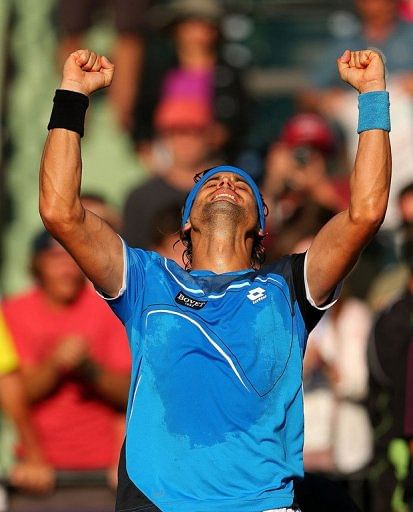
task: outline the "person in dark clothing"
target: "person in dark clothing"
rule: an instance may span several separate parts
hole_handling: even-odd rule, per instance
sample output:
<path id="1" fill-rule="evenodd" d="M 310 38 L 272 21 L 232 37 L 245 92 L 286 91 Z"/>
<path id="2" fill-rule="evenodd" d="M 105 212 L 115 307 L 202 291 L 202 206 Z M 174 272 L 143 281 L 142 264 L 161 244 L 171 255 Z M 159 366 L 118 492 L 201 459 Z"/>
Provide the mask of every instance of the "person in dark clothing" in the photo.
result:
<path id="1" fill-rule="evenodd" d="M 210 148 L 208 138 L 212 120 L 209 110 L 201 102 L 196 109 L 192 101 L 183 101 L 166 100 L 159 107 L 156 113 L 158 137 L 162 144 L 163 152 L 167 154 L 165 168 L 159 163 L 159 171 L 147 181 L 130 192 L 125 203 L 123 215 L 123 236 L 130 245 L 149 249 L 152 241 L 152 219 L 156 212 L 172 204 L 182 204 L 187 194 L 193 185 L 193 177 L 196 171 L 210 166 L 209 156 Z"/>
<path id="2" fill-rule="evenodd" d="M 373 425 L 375 429 L 375 459 L 377 467 L 381 468 L 375 487 L 376 512 L 388 512 L 392 510 L 391 505 L 394 492 L 398 483 L 396 470 L 389 456 L 389 450 L 393 442 L 405 438 L 405 415 L 408 404 L 406 399 L 407 367 L 408 356 L 411 351 L 413 336 L 413 230 L 406 235 L 403 247 L 403 257 L 410 269 L 410 278 L 407 286 L 403 293 L 379 316 L 374 327 L 369 345 L 368 354 L 370 377 L 370 389 L 369 406 Z"/>

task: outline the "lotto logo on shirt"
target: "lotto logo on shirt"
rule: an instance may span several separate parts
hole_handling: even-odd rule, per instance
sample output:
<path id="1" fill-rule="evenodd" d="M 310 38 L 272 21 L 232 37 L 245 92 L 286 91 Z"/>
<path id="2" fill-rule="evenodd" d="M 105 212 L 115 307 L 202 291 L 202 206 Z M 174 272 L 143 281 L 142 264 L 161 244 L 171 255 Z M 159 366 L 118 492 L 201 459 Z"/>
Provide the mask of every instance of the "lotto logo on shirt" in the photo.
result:
<path id="1" fill-rule="evenodd" d="M 265 299 L 267 297 L 264 289 L 260 287 L 254 289 L 249 291 L 247 295 L 248 299 L 250 299 L 253 303 L 254 304 Z"/>
<path id="2" fill-rule="evenodd" d="M 187 296 L 182 292 L 179 292 L 175 298 L 175 301 L 180 304 L 190 308 L 199 310 L 203 308 L 205 306 L 206 302 L 207 301 L 199 301 Z"/>

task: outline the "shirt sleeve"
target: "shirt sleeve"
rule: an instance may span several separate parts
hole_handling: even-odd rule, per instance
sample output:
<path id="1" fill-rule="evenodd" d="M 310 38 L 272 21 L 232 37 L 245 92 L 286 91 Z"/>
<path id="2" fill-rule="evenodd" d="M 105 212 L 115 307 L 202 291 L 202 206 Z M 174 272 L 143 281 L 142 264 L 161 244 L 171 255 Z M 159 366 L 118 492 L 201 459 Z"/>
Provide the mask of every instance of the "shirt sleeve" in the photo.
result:
<path id="1" fill-rule="evenodd" d="M 298 304 L 306 326 L 307 332 L 309 332 L 314 328 L 321 318 L 326 310 L 333 306 L 338 299 L 341 289 L 341 283 L 339 283 L 325 304 L 321 306 L 317 306 L 311 295 L 308 285 L 306 273 L 307 253 L 291 254 L 291 263 L 292 273 L 295 295 Z"/>
<path id="2" fill-rule="evenodd" d="M 100 290 L 95 291 L 101 296 L 122 322 L 123 324 L 127 323 L 136 307 L 137 303 L 142 295 L 144 287 L 144 281 L 145 271 L 150 259 L 149 253 L 143 250 L 129 247 L 122 239 L 123 247 L 124 266 L 122 286 L 116 297 L 109 297 Z"/>

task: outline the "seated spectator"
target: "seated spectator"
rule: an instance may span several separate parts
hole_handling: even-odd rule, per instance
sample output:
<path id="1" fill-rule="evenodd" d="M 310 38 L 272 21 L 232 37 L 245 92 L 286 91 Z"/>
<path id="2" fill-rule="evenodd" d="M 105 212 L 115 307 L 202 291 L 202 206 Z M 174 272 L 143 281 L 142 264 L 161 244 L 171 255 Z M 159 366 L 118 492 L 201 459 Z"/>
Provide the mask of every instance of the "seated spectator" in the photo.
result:
<path id="1" fill-rule="evenodd" d="M 116 465 L 123 437 L 124 409 L 128 392 L 130 359 L 124 329 L 92 288 L 71 256 L 44 230 L 33 241 L 32 271 L 37 285 L 31 290 L 21 295 L 4 301 L 3 310 L 6 322 L 15 342 L 21 362 L 22 374 L 31 406 L 31 418 L 37 434 L 44 459 L 57 470 L 85 470 L 108 469 L 108 477 L 113 478 L 113 469 Z"/>
<path id="2" fill-rule="evenodd" d="M 139 154 L 148 163 L 147 154 L 156 130 L 156 113 L 157 105 L 166 101 L 174 101 L 189 100 L 199 104 L 205 103 L 212 112 L 213 124 L 212 137 L 213 149 L 217 152 L 223 151 L 232 162 L 238 150 L 239 136 L 246 130 L 246 99 L 239 70 L 230 64 L 221 53 L 220 42 L 219 21 L 224 13 L 220 3 L 215 0 L 173 0 L 153 14 L 154 23 L 166 29 L 172 40 L 174 56 L 172 60 L 159 69 L 159 58 L 148 61 L 142 77 L 142 85 L 136 108 L 134 138 Z"/>
<path id="3" fill-rule="evenodd" d="M 22 452 L 16 463 L 11 468 L 9 474 L 9 480 L 12 485 L 26 492 L 41 493 L 50 491 L 53 487 L 54 482 L 53 471 L 45 461 L 39 445 L 37 437 L 31 424 L 27 400 L 19 370 L 19 362 L 9 333 L 6 327 L 3 316 L 0 310 L 0 408 L 13 423 L 20 443 Z"/>
<path id="4" fill-rule="evenodd" d="M 408 357 L 412 347 L 413 331 L 412 313 L 413 309 L 413 288 L 412 284 L 413 266 L 413 231 L 409 230 L 404 241 L 402 254 L 405 262 L 409 269 L 409 278 L 405 289 L 399 297 L 381 313 L 374 326 L 368 352 L 370 380 L 369 407 L 373 425 L 375 429 L 375 454 L 374 461 L 379 475 L 376 484 L 375 497 L 377 507 L 374 512 L 387 512 L 393 509 L 391 505 L 394 493 L 399 482 L 399 474 L 395 462 L 391 457 L 391 448 L 394 443 L 405 438 L 405 421 L 406 409 L 410 404 L 406 401 L 407 367 Z"/>
<path id="5" fill-rule="evenodd" d="M 63 63 L 69 54 L 85 46 L 84 42 L 87 30 L 91 28 L 94 21 L 105 15 L 108 7 L 110 16 L 114 21 L 117 34 L 111 59 L 116 65 L 116 76 L 109 91 L 110 100 L 120 126 L 127 130 L 131 129 L 133 122 L 133 110 L 139 86 L 142 64 L 144 56 L 144 15 L 151 0 L 132 1 L 128 0 L 58 0 L 58 25 L 61 37 L 59 47 L 59 60 Z"/>
<path id="6" fill-rule="evenodd" d="M 212 119 L 208 105 L 188 100 L 166 100 L 159 105 L 155 115 L 158 138 L 158 146 L 160 154 L 164 157 L 158 166 L 159 171 L 147 181 L 130 192 L 125 204 L 123 219 L 123 234 L 129 245 L 146 249 L 150 248 L 152 233 L 151 221 L 157 211 L 174 203 L 183 204 L 187 194 L 192 187 L 194 174 L 211 166 L 209 136 Z"/>

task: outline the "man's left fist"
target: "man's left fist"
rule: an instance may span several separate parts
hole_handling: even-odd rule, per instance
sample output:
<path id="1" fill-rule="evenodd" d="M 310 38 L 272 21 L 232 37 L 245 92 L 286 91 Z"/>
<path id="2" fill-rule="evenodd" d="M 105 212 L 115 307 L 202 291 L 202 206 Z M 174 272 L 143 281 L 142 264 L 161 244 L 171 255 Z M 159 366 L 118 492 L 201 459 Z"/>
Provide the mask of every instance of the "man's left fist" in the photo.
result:
<path id="1" fill-rule="evenodd" d="M 386 90 L 385 73 L 385 67 L 381 56 L 378 52 L 371 50 L 366 50 L 354 51 L 346 50 L 341 57 L 337 58 L 337 64 L 340 76 L 343 80 L 356 89 L 360 93 L 383 90 Z"/>

